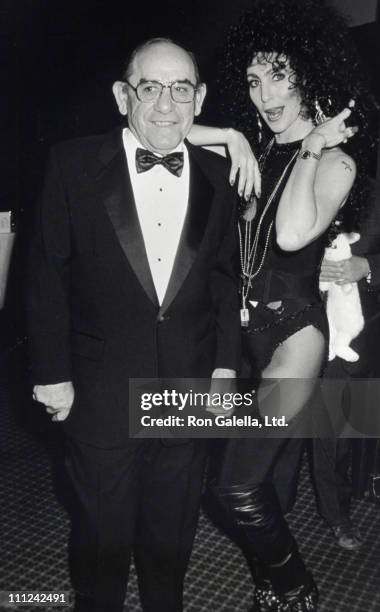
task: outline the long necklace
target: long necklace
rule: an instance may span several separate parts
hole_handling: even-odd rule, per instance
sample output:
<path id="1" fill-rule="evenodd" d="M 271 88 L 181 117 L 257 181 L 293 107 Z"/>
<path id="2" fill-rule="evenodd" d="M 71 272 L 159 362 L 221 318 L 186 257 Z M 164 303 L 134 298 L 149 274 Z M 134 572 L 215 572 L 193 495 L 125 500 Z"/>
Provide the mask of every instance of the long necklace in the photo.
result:
<path id="1" fill-rule="evenodd" d="M 240 315 L 242 327 L 247 327 L 249 323 L 249 311 L 247 307 L 247 299 L 253 280 L 260 272 L 263 267 L 268 248 L 274 220 L 271 221 L 268 229 L 260 262 L 255 269 L 256 258 L 262 224 L 265 216 L 279 189 L 287 173 L 289 168 L 299 153 L 298 148 L 285 167 L 273 190 L 268 198 L 256 227 L 256 231 L 253 240 L 251 240 L 252 228 L 252 219 L 245 221 L 245 230 L 243 238 L 240 223 L 238 224 L 240 251 L 240 259 L 243 281 L 241 291 L 241 304 Z M 261 171 L 272 147 L 274 143 L 274 137 L 269 143 L 266 149 L 259 160 L 259 166 Z"/>

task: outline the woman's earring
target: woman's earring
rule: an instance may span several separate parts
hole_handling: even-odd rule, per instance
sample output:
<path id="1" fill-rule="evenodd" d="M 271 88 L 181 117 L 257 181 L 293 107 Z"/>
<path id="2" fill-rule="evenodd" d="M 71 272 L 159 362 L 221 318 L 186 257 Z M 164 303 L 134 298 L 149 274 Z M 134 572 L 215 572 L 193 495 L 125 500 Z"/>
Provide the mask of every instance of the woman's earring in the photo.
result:
<path id="1" fill-rule="evenodd" d="M 260 116 L 258 112 L 256 113 L 257 117 L 258 135 L 258 142 L 261 143 L 262 141 L 263 132 L 263 128 Z"/>
<path id="2" fill-rule="evenodd" d="M 315 113 L 314 120 L 315 125 L 318 125 L 324 122 L 327 118 L 323 111 L 322 110 L 320 105 L 318 99 L 315 99 L 314 105 L 315 109 Z"/>

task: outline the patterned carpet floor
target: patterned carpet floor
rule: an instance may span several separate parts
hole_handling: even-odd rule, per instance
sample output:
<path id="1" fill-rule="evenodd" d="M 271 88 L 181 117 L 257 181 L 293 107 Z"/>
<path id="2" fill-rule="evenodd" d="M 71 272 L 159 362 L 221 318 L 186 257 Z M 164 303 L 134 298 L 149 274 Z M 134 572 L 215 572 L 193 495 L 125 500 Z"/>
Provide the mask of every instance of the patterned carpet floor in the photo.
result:
<path id="1" fill-rule="evenodd" d="M 20 360 L 2 357 L 0 379 L 0 511 L 1 517 L 0 590 L 71 591 L 67 563 L 67 540 L 69 524 L 66 512 L 60 498 L 60 484 L 64 477 L 61 467 L 62 440 L 56 429 L 28 399 L 25 384 L 25 369 Z M 320 612 L 380 612 L 380 508 L 364 500 L 353 502 L 352 516 L 364 539 L 363 547 L 358 552 L 348 552 L 338 547 L 317 513 L 306 462 L 302 470 L 297 502 L 289 520 L 308 565 L 314 574 L 321 593 Z M 185 612 L 243 612 L 248 610 L 251 603 L 252 586 L 244 557 L 236 546 L 214 526 L 204 512 L 201 516 L 185 590 Z M 130 612 L 141 611 L 138 599 L 136 578 L 133 571 L 124 608 Z M 68 610 L 69 608 L 35 607 L 21 606 L 19 610 Z M 9 371 L 17 384 L 9 385 Z M 0 611 L 16 610 L 1 604 Z"/>

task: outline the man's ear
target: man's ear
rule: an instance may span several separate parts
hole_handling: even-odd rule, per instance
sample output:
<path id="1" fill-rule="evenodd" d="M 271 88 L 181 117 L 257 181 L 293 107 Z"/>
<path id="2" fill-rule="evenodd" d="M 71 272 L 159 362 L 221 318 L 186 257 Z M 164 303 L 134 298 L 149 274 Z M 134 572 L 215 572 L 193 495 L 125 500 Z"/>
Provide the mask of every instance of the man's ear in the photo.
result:
<path id="1" fill-rule="evenodd" d="M 112 87 L 113 94 L 115 98 L 119 111 L 123 115 L 127 115 L 127 94 L 125 90 L 127 85 L 121 81 L 116 81 Z"/>
<path id="2" fill-rule="evenodd" d="M 195 94 L 195 106 L 194 115 L 197 116 L 201 113 L 203 103 L 206 95 L 207 90 L 206 83 L 202 83 L 198 85 L 197 90 Z"/>

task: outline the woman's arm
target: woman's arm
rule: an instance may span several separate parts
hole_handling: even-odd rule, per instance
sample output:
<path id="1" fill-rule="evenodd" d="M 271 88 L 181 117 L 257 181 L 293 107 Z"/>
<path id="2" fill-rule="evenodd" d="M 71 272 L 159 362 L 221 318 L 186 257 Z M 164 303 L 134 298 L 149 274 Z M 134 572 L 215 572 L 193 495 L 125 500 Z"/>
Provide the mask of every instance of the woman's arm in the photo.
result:
<path id="1" fill-rule="evenodd" d="M 253 190 L 259 198 L 260 197 L 261 185 L 261 179 L 258 164 L 250 146 L 248 141 L 242 133 L 230 128 L 221 128 L 198 125 L 193 125 L 188 135 L 188 139 L 193 145 L 202 146 L 210 146 L 215 151 L 224 156 L 226 146 L 231 160 L 231 166 L 229 179 L 231 185 L 234 185 L 239 171 L 238 191 L 240 196 L 244 196 L 248 202 Z"/>
<path id="2" fill-rule="evenodd" d="M 345 140 L 353 136 L 357 130 L 353 128 L 346 128 L 344 121 L 352 111 L 347 108 L 334 118 L 329 119 L 312 130 L 303 140 L 302 151 L 310 151 L 313 155 L 304 159 L 299 156 L 286 185 L 280 201 L 276 219 L 277 242 L 282 249 L 290 251 L 298 250 L 313 241 L 326 230 L 347 198 L 356 176 L 356 169 L 354 161 L 347 155 L 335 147 Z"/>

